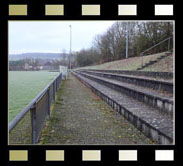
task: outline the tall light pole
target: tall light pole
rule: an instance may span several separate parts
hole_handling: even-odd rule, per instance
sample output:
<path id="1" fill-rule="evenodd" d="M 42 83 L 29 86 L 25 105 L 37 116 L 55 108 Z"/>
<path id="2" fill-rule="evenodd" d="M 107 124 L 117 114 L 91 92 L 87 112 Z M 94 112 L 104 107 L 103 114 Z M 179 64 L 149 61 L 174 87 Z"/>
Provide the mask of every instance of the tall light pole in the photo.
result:
<path id="1" fill-rule="evenodd" d="M 72 27 L 73 26 L 69 25 L 70 29 L 70 49 L 69 62 L 69 68 L 71 71 L 71 54 L 72 40 Z"/>
<path id="2" fill-rule="evenodd" d="M 127 21 L 126 34 L 126 58 L 128 58 L 128 39 L 129 33 L 128 35 L 129 31 L 129 26 Z"/>

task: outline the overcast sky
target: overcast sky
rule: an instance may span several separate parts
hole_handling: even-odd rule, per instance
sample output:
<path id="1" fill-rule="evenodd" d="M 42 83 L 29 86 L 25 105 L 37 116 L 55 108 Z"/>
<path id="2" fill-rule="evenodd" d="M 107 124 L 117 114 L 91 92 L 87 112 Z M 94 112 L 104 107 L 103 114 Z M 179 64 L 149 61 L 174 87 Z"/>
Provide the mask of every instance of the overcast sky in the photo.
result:
<path id="1" fill-rule="evenodd" d="M 72 25 L 72 51 L 78 51 L 83 48 L 88 48 L 92 46 L 92 42 L 95 36 L 98 34 L 104 33 L 115 21 L 9 21 L 9 53 L 12 54 L 31 52 L 40 52 L 59 53 L 63 51 L 69 52 L 70 48 L 70 30 L 69 25 Z"/>

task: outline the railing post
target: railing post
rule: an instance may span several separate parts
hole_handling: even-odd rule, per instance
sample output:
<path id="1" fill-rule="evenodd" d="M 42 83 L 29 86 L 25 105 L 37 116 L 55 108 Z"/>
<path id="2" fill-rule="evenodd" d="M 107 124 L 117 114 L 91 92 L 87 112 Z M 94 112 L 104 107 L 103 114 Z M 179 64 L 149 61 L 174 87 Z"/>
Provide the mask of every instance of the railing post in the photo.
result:
<path id="1" fill-rule="evenodd" d="M 53 83 L 53 100 L 55 103 L 55 80 Z"/>
<path id="2" fill-rule="evenodd" d="M 34 104 L 31 109 L 31 119 L 32 133 L 32 144 L 36 144 L 37 140 L 36 141 L 37 138 L 36 137 L 37 133 L 36 128 L 36 104 Z"/>
<path id="3" fill-rule="evenodd" d="M 62 73 L 60 76 L 59 83 L 59 87 L 62 80 Z"/>
<path id="4" fill-rule="evenodd" d="M 168 51 L 170 51 L 170 42 L 171 38 L 169 38 L 168 41 Z"/>
<path id="5" fill-rule="evenodd" d="M 50 86 L 47 91 L 48 95 L 48 118 L 50 118 Z"/>
<path id="6" fill-rule="evenodd" d="M 56 80 L 56 93 L 58 89 L 58 87 L 57 82 L 58 78 Z"/>
<path id="7" fill-rule="evenodd" d="M 141 59 L 141 65 L 143 68 L 143 52 L 141 55 L 142 58 Z"/>

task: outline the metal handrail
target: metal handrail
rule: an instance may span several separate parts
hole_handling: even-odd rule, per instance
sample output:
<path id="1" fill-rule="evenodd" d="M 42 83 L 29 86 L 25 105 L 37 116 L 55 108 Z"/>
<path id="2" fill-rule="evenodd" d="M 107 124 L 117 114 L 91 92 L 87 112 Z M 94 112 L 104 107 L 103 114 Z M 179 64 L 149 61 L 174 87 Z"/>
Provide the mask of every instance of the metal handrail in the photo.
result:
<path id="1" fill-rule="evenodd" d="M 143 54 L 146 52 L 159 45 L 162 43 L 164 43 L 164 42 L 169 40 L 173 37 L 169 37 L 160 42 L 149 48 L 142 52 L 140 53 Z M 169 48 L 168 47 L 168 49 L 169 49 Z"/>
<path id="2" fill-rule="evenodd" d="M 49 88 L 54 82 L 54 81 L 58 79 L 62 74 L 59 74 L 58 76 L 45 87 L 33 100 L 20 112 L 8 125 L 8 131 L 10 132 L 18 123 L 27 113 L 27 112 L 31 110 L 32 106 L 33 108 L 34 106 L 38 101 L 39 103 L 39 101 L 42 97 L 47 91 Z"/>
<path id="3" fill-rule="evenodd" d="M 143 65 L 143 57 L 144 53 L 145 53 L 152 49 L 165 42 L 168 41 L 168 51 L 170 51 L 170 39 L 173 37 L 169 37 L 165 39 L 151 47 L 140 53 L 140 54 L 142 57 L 142 67 Z"/>

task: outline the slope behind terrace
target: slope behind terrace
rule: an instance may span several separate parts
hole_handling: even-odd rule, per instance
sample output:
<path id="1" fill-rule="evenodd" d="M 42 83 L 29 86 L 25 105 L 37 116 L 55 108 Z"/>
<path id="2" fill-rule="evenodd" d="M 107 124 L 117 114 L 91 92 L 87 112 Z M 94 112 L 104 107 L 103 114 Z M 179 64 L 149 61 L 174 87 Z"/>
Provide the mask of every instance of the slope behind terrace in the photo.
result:
<path id="1" fill-rule="evenodd" d="M 120 70 L 137 70 L 140 66 L 141 68 L 142 62 L 142 57 L 131 57 L 133 58 L 124 59 L 110 62 L 98 65 L 92 66 L 83 67 L 82 69 L 97 69 Z M 150 66 L 143 69 L 143 70 L 147 71 L 151 71 L 168 72 L 173 72 L 173 56 L 169 55 L 169 56 L 164 58 L 160 60 L 156 63 Z M 161 53 L 145 56 L 143 58 L 143 64 L 145 64 L 151 61 L 153 61 L 165 54 L 164 52 L 162 53 Z M 156 64 L 160 63 L 159 64 L 159 65 Z"/>
<path id="2" fill-rule="evenodd" d="M 146 71 L 159 72 L 173 72 L 173 66 L 174 60 L 172 55 L 170 55 L 162 59 L 156 63 L 147 67 L 143 69 L 142 70 L 142 71 Z"/>

